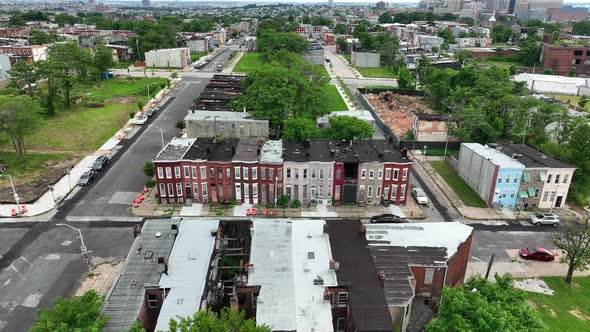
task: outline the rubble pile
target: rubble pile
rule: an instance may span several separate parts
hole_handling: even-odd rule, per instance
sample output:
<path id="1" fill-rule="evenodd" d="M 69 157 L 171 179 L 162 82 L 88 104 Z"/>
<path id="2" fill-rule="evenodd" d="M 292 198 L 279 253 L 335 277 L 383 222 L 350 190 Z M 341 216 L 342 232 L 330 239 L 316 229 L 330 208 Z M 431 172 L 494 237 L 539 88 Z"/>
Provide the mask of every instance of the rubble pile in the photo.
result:
<path id="1" fill-rule="evenodd" d="M 408 131 L 412 130 L 412 113 L 433 113 L 431 108 L 424 103 L 421 97 L 403 95 L 397 94 L 391 91 L 387 91 L 379 94 L 368 94 L 367 99 L 375 111 L 383 121 L 394 133 L 399 139 L 406 139 Z"/>

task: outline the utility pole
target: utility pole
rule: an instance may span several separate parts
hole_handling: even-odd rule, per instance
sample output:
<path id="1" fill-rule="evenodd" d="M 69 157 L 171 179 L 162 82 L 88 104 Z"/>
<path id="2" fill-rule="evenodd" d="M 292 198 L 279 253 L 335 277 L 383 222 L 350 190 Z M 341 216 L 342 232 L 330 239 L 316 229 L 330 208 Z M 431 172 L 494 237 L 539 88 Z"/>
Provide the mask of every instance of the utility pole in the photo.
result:
<path id="1" fill-rule="evenodd" d="M 73 227 L 73 226 L 67 224 L 61 223 L 59 223 L 55 225 L 58 226 L 65 226 L 74 230 L 78 232 L 80 238 L 81 244 L 81 253 L 87 265 L 89 273 L 93 272 L 92 271 L 88 254 L 88 251 L 84 241 L 81 229 Z"/>
<path id="2" fill-rule="evenodd" d="M 524 145 L 525 143 L 526 135 L 526 131 L 528 127 L 530 124 L 531 116 L 531 112 L 532 108 L 530 108 L 528 113 L 527 120 L 525 126 L 523 130 L 522 144 Z"/>
<path id="3" fill-rule="evenodd" d="M 15 200 L 15 202 L 17 206 L 16 210 L 19 215 L 21 214 L 21 210 L 19 202 L 19 197 L 17 193 L 14 185 L 13 180 L 11 175 L 8 175 L 8 176 L 13 193 L 13 196 Z M 0 177 L 2 176 L 4 175 L 0 175 Z"/>

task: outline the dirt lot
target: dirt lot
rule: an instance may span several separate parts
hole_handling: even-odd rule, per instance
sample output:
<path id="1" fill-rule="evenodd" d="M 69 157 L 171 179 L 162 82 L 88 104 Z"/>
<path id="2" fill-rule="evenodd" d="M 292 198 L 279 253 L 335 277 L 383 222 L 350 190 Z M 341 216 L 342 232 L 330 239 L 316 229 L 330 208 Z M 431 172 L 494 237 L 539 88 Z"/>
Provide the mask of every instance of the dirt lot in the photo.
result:
<path id="1" fill-rule="evenodd" d="M 48 190 L 49 186 L 55 183 L 66 174 L 66 170 L 72 168 L 79 160 L 75 157 L 54 164 L 50 163 L 46 164 L 47 171 L 45 172 L 34 181 L 29 181 L 29 183 L 23 184 L 19 184 L 15 186 L 17 192 L 21 203 L 29 203 L 35 200 Z M 14 203 L 14 199 L 12 190 L 8 182 L 7 182 L 5 186 L 0 189 L 0 203 Z"/>
<path id="2" fill-rule="evenodd" d="M 403 139 L 407 137 L 408 131 L 412 129 L 412 113 L 433 113 L 432 109 L 425 103 L 422 97 L 401 95 L 389 91 L 378 94 L 367 94 L 368 101 L 387 126 L 391 129 L 398 138 Z"/>

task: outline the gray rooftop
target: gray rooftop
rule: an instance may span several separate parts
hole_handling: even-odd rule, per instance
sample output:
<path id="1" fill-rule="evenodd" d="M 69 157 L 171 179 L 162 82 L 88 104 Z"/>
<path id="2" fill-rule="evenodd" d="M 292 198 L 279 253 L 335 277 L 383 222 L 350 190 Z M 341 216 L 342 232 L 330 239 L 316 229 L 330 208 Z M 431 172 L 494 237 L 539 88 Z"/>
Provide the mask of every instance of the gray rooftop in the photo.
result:
<path id="1" fill-rule="evenodd" d="M 283 144 L 282 140 L 269 140 L 263 145 L 260 158 L 260 163 L 275 164 L 279 164 L 283 162 L 282 154 Z"/>
<path id="2" fill-rule="evenodd" d="M 251 138 L 243 138 L 238 141 L 236 148 L 236 152 L 233 158 L 233 161 L 253 162 L 257 161 L 260 154 L 261 143 L 257 139 Z"/>
<path id="3" fill-rule="evenodd" d="M 170 256 L 175 237 L 170 225 L 174 223 L 169 219 L 150 219 L 144 223 L 141 233 L 135 240 L 126 259 L 123 268 L 104 302 L 102 311 L 107 315 L 109 319 L 105 327 L 106 331 L 127 331 L 137 319 L 139 313 L 144 301 L 144 286 L 158 286 L 163 269 L 163 264 L 157 264 L 158 257 Z M 158 238 L 157 233 L 161 234 Z"/>
<path id="4" fill-rule="evenodd" d="M 153 160 L 178 160 L 182 158 L 186 152 L 192 145 L 196 139 L 192 138 L 175 138 L 169 142 L 164 149 L 159 152 Z"/>
<path id="5" fill-rule="evenodd" d="M 246 122 L 269 122 L 266 120 L 258 120 L 250 118 L 250 114 L 246 112 L 219 111 L 206 111 L 190 110 L 184 120 L 201 121 L 214 121 L 216 116 L 216 121 L 234 121 L 238 120 Z"/>

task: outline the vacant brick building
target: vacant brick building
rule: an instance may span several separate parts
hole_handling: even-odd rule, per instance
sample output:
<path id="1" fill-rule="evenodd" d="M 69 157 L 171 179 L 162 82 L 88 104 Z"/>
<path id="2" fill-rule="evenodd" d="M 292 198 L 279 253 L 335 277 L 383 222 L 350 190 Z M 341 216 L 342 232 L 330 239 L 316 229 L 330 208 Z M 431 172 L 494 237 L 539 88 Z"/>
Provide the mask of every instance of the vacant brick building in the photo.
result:
<path id="1" fill-rule="evenodd" d="M 586 46 L 560 46 L 543 43 L 542 47 L 541 60 L 544 69 L 551 69 L 557 75 L 567 75 L 572 67 L 576 69 L 576 75 L 585 77 L 590 76 L 590 47 Z"/>

